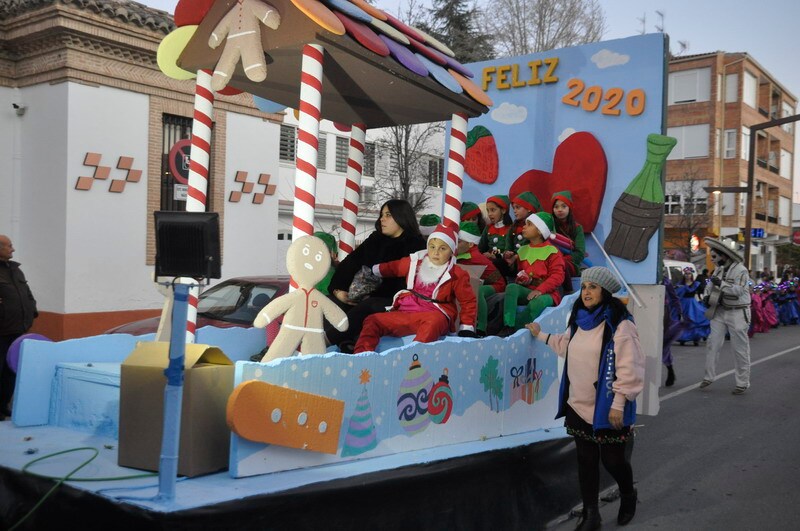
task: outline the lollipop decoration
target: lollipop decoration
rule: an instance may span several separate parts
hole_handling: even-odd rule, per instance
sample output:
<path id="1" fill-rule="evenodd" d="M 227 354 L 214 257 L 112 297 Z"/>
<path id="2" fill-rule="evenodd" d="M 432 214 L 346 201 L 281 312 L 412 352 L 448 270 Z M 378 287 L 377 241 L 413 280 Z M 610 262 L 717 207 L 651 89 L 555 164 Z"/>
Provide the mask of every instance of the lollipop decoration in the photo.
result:
<path id="1" fill-rule="evenodd" d="M 436 424 L 443 424 L 447 422 L 452 412 L 453 404 L 453 394 L 449 384 L 448 369 L 445 368 L 438 382 L 431 388 L 429 405 L 428 410 L 431 420 Z"/>
<path id="2" fill-rule="evenodd" d="M 418 355 L 414 353 L 412 363 L 400 386 L 397 403 L 397 411 L 401 426 L 407 433 L 413 435 L 425 430 L 431 421 L 428 411 L 428 401 L 432 384 L 432 377 L 429 371 L 423 368 L 418 360 Z"/>

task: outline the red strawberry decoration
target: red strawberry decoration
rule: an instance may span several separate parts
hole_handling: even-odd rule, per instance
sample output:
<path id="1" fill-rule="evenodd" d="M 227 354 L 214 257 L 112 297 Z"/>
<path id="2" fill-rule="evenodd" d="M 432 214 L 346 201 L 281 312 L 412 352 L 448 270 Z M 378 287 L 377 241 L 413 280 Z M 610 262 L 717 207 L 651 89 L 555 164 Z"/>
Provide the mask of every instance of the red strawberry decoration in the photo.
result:
<path id="1" fill-rule="evenodd" d="M 509 196 L 514 197 L 525 191 L 531 191 L 540 201 L 545 210 L 550 211 L 551 206 L 550 201 L 553 193 L 564 190 L 570 190 L 575 202 L 573 213 L 576 221 L 582 225 L 586 233 L 592 232 L 596 225 L 602 204 L 606 186 L 608 166 L 604 151 L 600 143 L 590 132 L 578 132 L 572 134 L 559 145 L 555 152 L 553 163 L 553 169 L 551 173 L 535 169 L 527 171 L 517 178 L 510 189 Z"/>
<path id="2" fill-rule="evenodd" d="M 180 27 L 190 25 L 199 25 L 212 6 L 214 0 L 180 0 L 175 8 L 174 19 L 176 26 Z"/>
<path id="3" fill-rule="evenodd" d="M 480 183 L 487 184 L 493 183 L 497 180 L 499 173 L 499 161 L 496 143 L 492 134 L 486 127 L 478 125 L 469 131 L 467 135 L 465 163 L 464 170 L 471 178 Z"/>

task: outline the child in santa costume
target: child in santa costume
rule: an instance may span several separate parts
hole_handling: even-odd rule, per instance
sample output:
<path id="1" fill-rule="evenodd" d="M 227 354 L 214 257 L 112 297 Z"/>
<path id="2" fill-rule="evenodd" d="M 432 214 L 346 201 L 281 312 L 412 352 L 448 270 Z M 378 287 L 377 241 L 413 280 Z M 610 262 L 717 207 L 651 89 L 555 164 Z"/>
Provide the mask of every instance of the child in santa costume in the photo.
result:
<path id="1" fill-rule="evenodd" d="M 563 256 L 552 242 L 555 232 L 553 217 L 548 213 L 540 212 L 527 217 L 523 235 L 530 243 L 518 250 L 518 271 L 516 282 L 507 286 L 504 299 L 504 326 L 497 335 L 504 337 L 512 334 L 517 330 L 538 318 L 545 309 L 559 304 L 562 297 L 561 287 L 565 274 L 565 265 Z M 517 304 L 526 304 L 526 311 L 519 315 L 517 313 Z"/>
<path id="2" fill-rule="evenodd" d="M 476 223 L 464 221 L 460 224 L 456 253 L 457 265 L 468 265 L 485 266 L 480 278 L 484 284 L 480 286 L 477 298 L 477 316 L 476 329 L 479 335 L 486 335 L 488 309 L 487 298 L 497 293 L 504 293 L 506 286 L 506 282 L 503 276 L 495 266 L 493 262 L 480 252 L 477 245 L 480 239 L 480 230 Z"/>
<path id="3" fill-rule="evenodd" d="M 402 337 L 414 333 L 416 341 L 425 343 L 435 341 L 455 329 L 456 318 L 460 316 L 459 336 L 476 337 L 475 328 L 477 301 L 471 286 L 468 273 L 457 266 L 455 255 L 457 236 L 453 227 L 440 224 L 428 238 L 427 250 L 414 253 L 407 257 L 373 266 L 373 273 L 381 277 L 406 277 L 406 288 L 397 294 L 389 311 L 368 316 L 364 322 L 362 330 L 354 349 L 354 353 L 374 351 L 382 336 Z M 456 302 L 460 303 L 461 311 L 459 316 Z"/>

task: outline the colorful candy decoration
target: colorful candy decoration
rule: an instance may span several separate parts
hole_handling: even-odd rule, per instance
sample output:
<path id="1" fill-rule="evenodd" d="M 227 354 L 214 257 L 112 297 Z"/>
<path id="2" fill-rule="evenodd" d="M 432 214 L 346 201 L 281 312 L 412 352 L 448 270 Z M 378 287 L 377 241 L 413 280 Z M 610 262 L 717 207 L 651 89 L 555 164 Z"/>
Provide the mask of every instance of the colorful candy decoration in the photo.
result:
<path id="1" fill-rule="evenodd" d="M 349 156 L 343 203 L 343 209 L 341 227 L 342 231 L 340 236 L 338 257 L 340 261 L 355 249 L 355 234 L 358 211 L 360 185 L 363 172 L 365 137 L 366 126 L 362 124 L 353 124 L 350 130 L 351 136 L 349 146 Z"/>
<path id="2" fill-rule="evenodd" d="M 467 135 L 466 150 L 466 157 L 464 170 L 467 175 L 479 183 L 488 184 L 494 183 L 497 179 L 499 174 L 499 157 L 496 142 L 490 130 L 480 124 L 471 129 Z"/>
<path id="3" fill-rule="evenodd" d="M 372 412 L 366 385 L 370 381 L 371 375 L 367 369 L 363 369 L 361 373 L 359 380 L 363 386 L 362 391 L 357 401 L 355 410 L 348 423 L 348 427 L 341 455 L 342 457 L 353 456 L 361 454 L 377 447 L 376 431 L 372 416 Z"/>
<path id="4" fill-rule="evenodd" d="M 432 422 L 436 424 L 443 424 L 447 422 L 452 412 L 453 406 L 453 394 L 449 384 L 448 369 L 445 368 L 439 380 L 431 389 L 428 411 Z"/>
<path id="5" fill-rule="evenodd" d="M 462 200 L 463 180 L 467 133 L 467 115 L 457 113 L 452 115 L 450 145 L 445 190 L 445 203 L 443 211 L 444 221 L 456 227 L 460 224 L 460 211 Z M 431 65 L 434 63 L 427 62 Z"/>
<path id="6" fill-rule="evenodd" d="M 417 354 L 414 354 L 412 362 L 406 375 L 400 385 L 397 403 L 397 411 L 401 426 L 407 433 L 413 435 L 425 430 L 431 421 L 428 411 L 428 402 L 433 379 L 430 372 L 422 367 Z"/>

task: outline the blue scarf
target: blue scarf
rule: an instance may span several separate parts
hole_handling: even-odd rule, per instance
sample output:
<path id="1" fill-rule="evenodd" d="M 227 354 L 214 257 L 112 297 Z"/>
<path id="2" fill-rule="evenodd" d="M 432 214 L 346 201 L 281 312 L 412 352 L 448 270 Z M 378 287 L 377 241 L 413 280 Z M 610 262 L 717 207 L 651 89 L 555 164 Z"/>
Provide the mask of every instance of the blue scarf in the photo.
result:
<path id="1" fill-rule="evenodd" d="M 576 318 L 576 323 L 582 330 L 587 331 L 592 330 L 598 326 L 605 318 L 605 305 L 598 305 L 594 310 L 580 309 L 578 310 Z"/>

